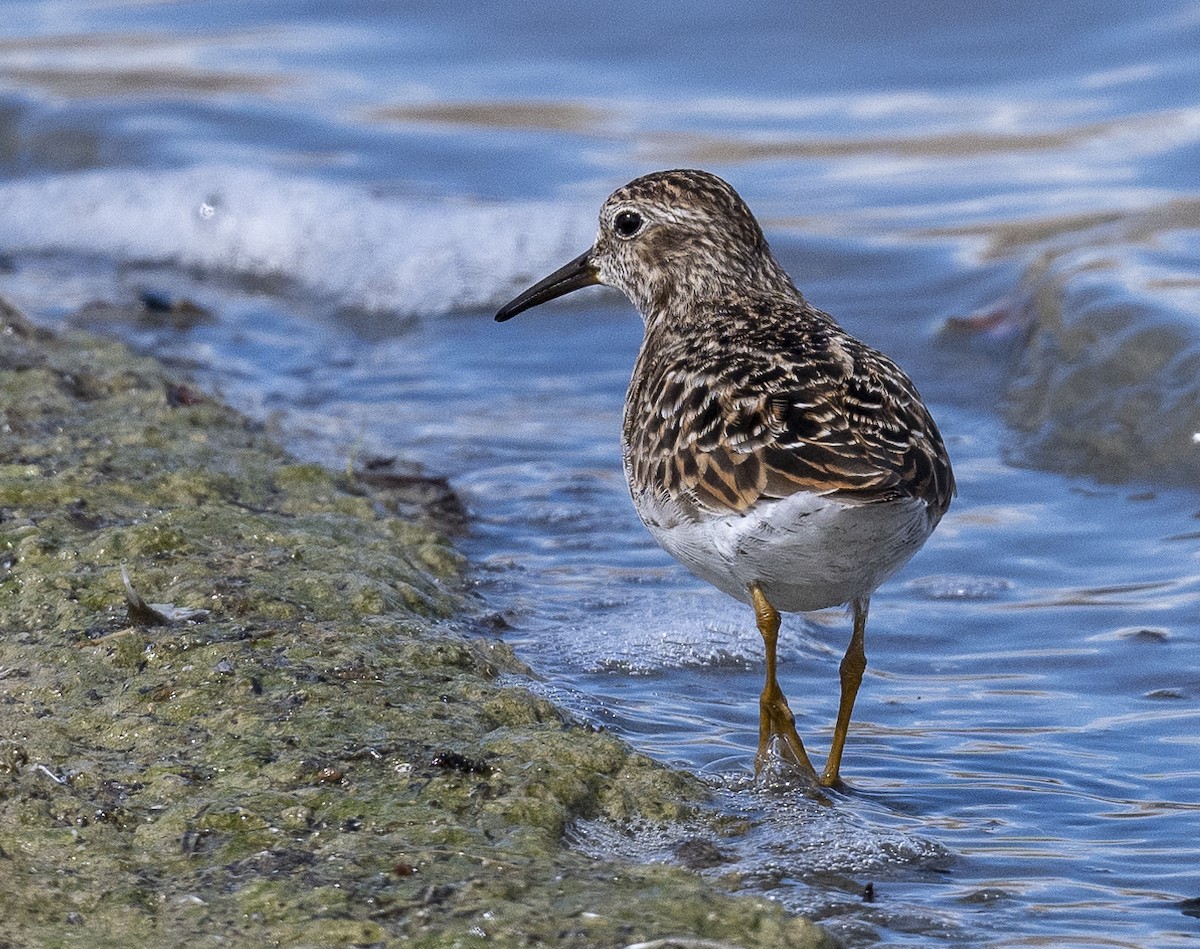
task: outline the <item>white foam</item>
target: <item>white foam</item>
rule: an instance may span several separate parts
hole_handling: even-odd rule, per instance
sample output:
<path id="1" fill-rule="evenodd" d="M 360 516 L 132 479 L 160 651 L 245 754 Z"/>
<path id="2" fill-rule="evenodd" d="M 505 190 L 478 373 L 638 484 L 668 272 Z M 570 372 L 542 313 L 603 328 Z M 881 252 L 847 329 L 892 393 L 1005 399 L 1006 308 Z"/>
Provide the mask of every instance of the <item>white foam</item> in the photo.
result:
<path id="1" fill-rule="evenodd" d="M 236 275 L 285 278 L 345 305 L 416 316 L 496 306 L 525 285 L 575 256 L 593 240 L 596 209 L 548 202 L 490 203 L 374 195 L 356 186 L 221 166 L 202 166 L 179 170 L 108 170 L 6 182 L 0 186 L 0 250 L 9 254 L 59 252 L 98 255 L 120 261 L 164 262 Z"/>
<path id="2" fill-rule="evenodd" d="M 645 593 L 635 590 L 601 610 L 591 610 L 577 623 L 564 623 L 555 617 L 551 648 L 556 659 L 589 673 L 619 673 L 637 675 L 657 675 L 665 670 L 684 669 L 745 671 L 762 669 L 764 644 L 749 607 L 697 581 L 686 589 L 673 591 L 655 585 Z M 815 656 L 841 658 L 822 638 L 812 636 L 810 624 L 798 616 L 787 616 L 777 653 L 781 663 L 807 663 Z M 659 616 L 661 621 L 647 622 L 646 616 Z"/>

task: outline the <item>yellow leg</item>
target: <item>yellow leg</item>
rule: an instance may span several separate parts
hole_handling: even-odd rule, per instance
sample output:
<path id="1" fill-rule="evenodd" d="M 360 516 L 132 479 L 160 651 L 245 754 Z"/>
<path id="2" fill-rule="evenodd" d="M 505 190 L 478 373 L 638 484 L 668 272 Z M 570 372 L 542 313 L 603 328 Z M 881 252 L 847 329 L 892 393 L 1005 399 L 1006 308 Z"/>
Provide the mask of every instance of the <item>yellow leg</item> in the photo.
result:
<path id="1" fill-rule="evenodd" d="M 853 630 L 850 643 L 840 665 L 841 695 L 831 748 L 820 781 L 821 786 L 830 787 L 840 783 L 839 770 L 844 746 L 855 701 L 866 665 L 864 642 L 869 600 L 866 596 L 853 602 Z"/>
<path id="2" fill-rule="evenodd" d="M 778 739 L 779 752 L 783 758 L 815 782 L 817 774 L 795 729 L 794 716 L 776 679 L 776 648 L 781 616 L 768 601 L 759 584 L 755 582 L 749 585 L 758 627 L 764 641 L 766 657 L 766 678 L 760 701 L 760 735 L 755 764 L 756 773 L 761 772 L 768 760 L 773 739 Z"/>

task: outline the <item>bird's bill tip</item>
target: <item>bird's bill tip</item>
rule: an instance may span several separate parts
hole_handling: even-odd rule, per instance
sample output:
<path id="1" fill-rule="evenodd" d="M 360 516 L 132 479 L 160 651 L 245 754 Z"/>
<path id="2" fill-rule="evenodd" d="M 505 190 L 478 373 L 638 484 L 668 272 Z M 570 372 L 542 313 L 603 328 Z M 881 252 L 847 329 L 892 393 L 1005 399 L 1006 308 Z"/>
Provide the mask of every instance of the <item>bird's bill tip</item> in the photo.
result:
<path id="1" fill-rule="evenodd" d="M 495 315 L 496 322 L 504 322 L 524 311 L 584 287 L 600 283 L 599 272 L 591 256 L 591 248 L 586 252 L 527 289 L 502 307 Z"/>

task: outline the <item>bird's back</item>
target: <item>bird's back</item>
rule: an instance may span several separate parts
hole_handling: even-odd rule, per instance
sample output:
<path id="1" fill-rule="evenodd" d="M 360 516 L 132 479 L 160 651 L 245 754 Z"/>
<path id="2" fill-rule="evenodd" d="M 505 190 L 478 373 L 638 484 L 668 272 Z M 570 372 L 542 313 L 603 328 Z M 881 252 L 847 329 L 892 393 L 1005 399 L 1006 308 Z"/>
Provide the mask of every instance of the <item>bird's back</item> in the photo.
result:
<path id="1" fill-rule="evenodd" d="M 629 388 L 623 428 L 626 469 L 634 493 L 658 493 L 697 513 L 743 513 L 763 501 L 783 499 L 799 491 L 823 494 L 846 504 L 873 504 L 910 498 L 926 503 L 932 527 L 947 509 L 954 491 L 954 477 L 941 435 L 909 377 L 886 356 L 844 332 L 829 316 L 810 306 L 797 294 L 739 298 L 709 305 L 703 319 L 682 327 L 675 322 L 651 319 Z"/>

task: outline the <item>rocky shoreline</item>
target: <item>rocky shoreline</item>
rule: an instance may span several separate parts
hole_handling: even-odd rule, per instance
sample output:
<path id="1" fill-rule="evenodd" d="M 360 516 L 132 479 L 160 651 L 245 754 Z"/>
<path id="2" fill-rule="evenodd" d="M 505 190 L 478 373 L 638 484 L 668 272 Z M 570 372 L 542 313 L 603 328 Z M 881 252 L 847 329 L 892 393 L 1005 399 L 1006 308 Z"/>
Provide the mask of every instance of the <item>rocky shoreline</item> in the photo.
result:
<path id="1" fill-rule="evenodd" d="M 762 898 L 731 894 L 737 882 L 669 865 L 599 861 L 568 848 L 563 833 L 577 820 L 685 824 L 701 842 L 738 832 L 707 809 L 703 784 L 653 762 L 612 736 L 578 723 L 519 684 L 528 672 L 505 644 L 471 630 L 467 566 L 437 525 L 445 511 L 424 501 L 428 488 L 333 473 L 292 459 L 253 423 L 116 342 L 74 332 L 56 336 L 37 329 L 7 306 L 0 315 L 0 799 L 0 945 L 449 946 L 622 946 L 665 939 L 664 946 L 814 947 L 834 944 L 823 930 Z"/>

